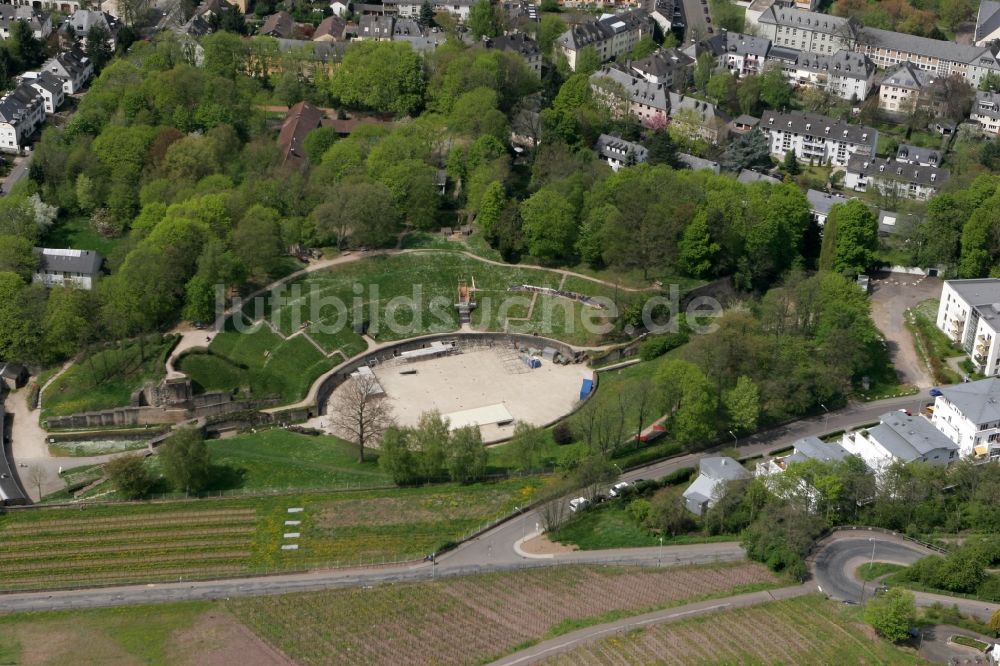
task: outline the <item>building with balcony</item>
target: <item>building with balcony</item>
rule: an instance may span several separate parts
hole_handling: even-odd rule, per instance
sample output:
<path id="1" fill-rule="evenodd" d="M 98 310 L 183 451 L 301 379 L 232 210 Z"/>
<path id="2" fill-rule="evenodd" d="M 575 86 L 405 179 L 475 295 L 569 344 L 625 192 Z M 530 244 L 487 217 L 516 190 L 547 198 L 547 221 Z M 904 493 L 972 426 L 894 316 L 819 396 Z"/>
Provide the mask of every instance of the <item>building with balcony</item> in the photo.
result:
<path id="1" fill-rule="evenodd" d="M 932 420 L 937 428 L 958 445 L 961 456 L 987 457 L 993 459 L 1000 458 L 1000 380 L 992 377 L 978 381 L 965 383 L 941 389 L 941 395 L 936 398 Z"/>
<path id="2" fill-rule="evenodd" d="M 771 44 L 769 39 L 733 32 L 724 32 L 688 46 L 683 52 L 695 62 L 704 52 L 709 54 L 716 60 L 716 70 L 726 70 L 738 78 L 748 75 L 761 73 Z"/>
<path id="3" fill-rule="evenodd" d="M 958 458 L 959 446 L 924 417 L 919 415 L 913 416 L 901 411 L 892 411 L 881 415 L 879 426 L 845 433 L 842 440 L 842 446 L 848 453 L 859 456 L 874 473 L 879 474 L 895 462 L 906 464 L 917 461 L 935 465 L 946 465 Z"/>
<path id="4" fill-rule="evenodd" d="M 872 187 L 884 195 L 917 200 L 925 200 L 934 195 L 950 176 L 950 171 L 933 166 L 927 166 L 902 162 L 888 158 L 872 158 L 866 155 L 857 154 L 852 156 L 848 161 L 844 182 L 845 187 L 857 191 L 865 191 Z"/>
<path id="5" fill-rule="evenodd" d="M 1000 134 L 1000 93 L 984 91 L 977 91 L 975 102 L 970 117 L 973 122 L 978 124 L 983 132 L 991 137 Z"/>
<path id="6" fill-rule="evenodd" d="M 876 71 L 874 63 L 862 54 L 843 49 L 831 55 L 774 46 L 769 52 L 768 60 L 779 64 L 786 79 L 794 86 L 817 88 L 842 99 L 858 101 L 864 101 L 872 89 Z"/>
<path id="7" fill-rule="evenodd" d="M 645 10 L 634 10 L 615 15 L 604 15 L 598 19 L 575 25 L 560 36 L 556 41 L 556 47 L 563 52 L 571 69 L 575 71 L 577 58 L 582 50 L 588 47 L 594 48 L 601 62 L 606 62 L 630 52 L 639 40 L 646 36 L 651 36 L 653 31 L 653 21 Z"/>
<path id="8" fill-rule="evenodd" d="M 985 375 L 1000 375 L 1000 346 L 997 341 L 1000 328 L 1000 279 L 962 279 L 946 281 L 942 288 L 936 324 L 950 339 L 961 347 L 970 358 L 978 371 Z"/>
<path id="9" fill-rule="evenodd" d="M 874 156 L 878 138 L 878 130 L 861 125 L 852 125 L 836 119 L 816 114 L 794 111 L 784 112 L 766 111 L 760 123 L 760 129 L 768 135 L 771 154 L 780 160 L 789 151 L 793 152 L 799 161 L 846 166 L 853 155 Z"/>

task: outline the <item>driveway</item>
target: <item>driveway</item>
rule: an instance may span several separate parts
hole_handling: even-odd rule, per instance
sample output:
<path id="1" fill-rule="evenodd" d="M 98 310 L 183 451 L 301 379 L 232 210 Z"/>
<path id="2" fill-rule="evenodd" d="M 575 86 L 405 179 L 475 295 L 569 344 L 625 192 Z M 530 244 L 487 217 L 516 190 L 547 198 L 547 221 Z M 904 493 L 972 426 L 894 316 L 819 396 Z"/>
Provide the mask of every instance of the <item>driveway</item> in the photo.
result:
<path id="1" fill-rule="evenodd" d="M 5 179 L 0 179 L 0 196 L 6 196 L 14 187 L 18 183 L 27 176 L 31 160 L 33 154 L 29 153 L 26 157 L 13 157 L 14 165 Z"/>
<path id="2" fill-rule="evenodd" d="M 912 336 L 905 325 L 905 311 L 925 300 L 939 297 L 941 292 L 941 279 L 898 273 L 881 273 L 874 276 L 872 282 L 873 289 L 871 299 L 873 320 L 886 339 L 891 358 L 901 382 L 921 388 L 930 388 L 934 382 L 915 349 Z"/>
<path id="3" fill-rule="evenodd" d="M 989 660 L 984 654 L 973 648 L 948 642 L 949 638 L 956 635 L 966 636 L 990 644 L 994 643 L 995 639 L 958 627 L 950 625 L 933 625 L 922 628 L 919 645 L 919 655 L 931 662 L 938 663 L 988 664 Z"/>

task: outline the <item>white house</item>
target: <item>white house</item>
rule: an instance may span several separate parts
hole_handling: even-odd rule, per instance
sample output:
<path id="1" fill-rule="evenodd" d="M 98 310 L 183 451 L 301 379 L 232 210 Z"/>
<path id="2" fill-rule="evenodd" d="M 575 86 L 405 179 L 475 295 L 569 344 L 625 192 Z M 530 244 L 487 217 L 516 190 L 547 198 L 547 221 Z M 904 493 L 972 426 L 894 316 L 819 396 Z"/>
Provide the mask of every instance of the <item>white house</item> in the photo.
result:
<path id="1" fill-rule="evenodd" d="M 756 464 L 755 476 L 760 477 L 783 473 L 787 468 L 789 464 L 811 460 L 818 460 L 824 462 L 833 462 L 841 460 L 852 455 L 838 443 L 834 442 L 827 443 L 814 436 L 810 436 L 796 441 L 793 445 L 793 453 L 785 456 L 776 457 Z"/>
<path id="2" fill-rule="evenodd" d="M 1000 93 L 984 91 L 977 91 L 974 105 L 971 112 L 970 119 L 974 122 L 978 124 L 984 133 L 990 136 L 994 136 L 1000 133 Z"/>
<path id="3" fill-rule="evenodd" d="M 336 1 L 330 3 L 330 7 L 332 12 L 334 16 L 343 17 L 349 12 L 350 8 L 350 3 L 339 0 L 334 0 Z"/>
<path id="4" fill-rule="evenodd" d="M 11 4 L 0 4 L 0 40 L 10 39 L 12 26 L 18 21 L 26 22 L 31 29 L 32 34 L 36 39 L 45 40 L 51 32 L 52 26 L 49 17 L 30 6 L 19 6 Z"/>
<path id="5" fill-rule="evenodd" d="M 27 83 L 22 83 L 0 99 L 0 152 L 17 153 L 25 148 L 29 139 L 45 120 L 45 103 L 41 94 Z"/>
<path id="6" fill-rule="evenodd" d="M 824 226 L 833 206 L 846 203 L 849 199 L 841 195 L 824 192 L 812 189 L 808 189 L 806 195 L 810 208 L 812 219 L 816 222 L 818 226 Z"/>
<path id="7" fill-rule="evenodd" d="M 640 144 L 628 141 L 611 135 L 601 134 L 596 145 L 596 150 L 603 161 L 607 162 L 615 173 L 624 166 L 632 166 L 646 161 L 648 156 L 648 150 Z"/>
<path id="8" fill-rule="evenodd" d="M 976 46 L 986 46 L 993 42 L 1000 41 L 1000 2 L 992 0 L 982 0 L 977 16 L 974 38 Z"/>
<path id="9" fill-rule="evenodd" d="M 896 161 L 901 163 L 913 165 L 939 167 L 942 161 L 942 156 L 939 151 L 904 143 L 899 145 L 897 149 Z"/>
<path id="10" fill-rule="evenodd" d="M 691 485 L 684 491 L 683 495 L 687 509 L 695 514 L 700 515 L 707 509 L 712 507 L 724 494 L 725 485 L 730 482 L 750 478 L 751 474 L 739 462 L 729 457 L 707 457 L 701 459 L 699 463 L 699 475 Z"/>
<path id="11" fill-rule="evenodd" d="M 851 454 L 859 456 L 873 472 L 879 473 L 895 462 L 907 463 L 919 461 L 937 465 L 946 465 L 958 458 L 959 446 L 938 429 L 927 419 L 922 416 L 912 416 L 900 411 L 893 411 L 882 415 L 880 424 L 871 428 L 844 433 L 841 446 Z"/>
<path id="12" fill-rule="evenodd" d="M 852 155 L 874 156 L 878 138 L 878 130 L 861 125 L 852 125 L 830 117 L 796 111 L 782 112 L 768 111 L 763 114 L 759 127 L 769 136 L 771 154 L 780 159 L 791 150 L 799 161 L 815 161 L 819 164 L 831 163 L 836 166 L 846 166 Z"/>
<path id="13" fill-rule="evenodd" d="M 950 171 L 936 167 L 905 163 L 887 158 L 872 158 L 866 155 L 856 154 L 849 159 L 843 185 L 855 191 L 865 191 L 872 185 L 884 194 L 893 194 L 899 197 L 920 200 L 925 200 L 934 195 L 940 187 L 950 176 Z"/>
<path id="14" fill-rule="evenodd" d="M 92 289 L 104 258 L 99 253 L 89 250 L 40 248 L 33 249 L 39 260 L 39 264 L 33 275 L 33 282 L 42 284 L 48 287 L 70 284 L 88 290 Z"/>
<path id="15" fill-rule="evenodd" d="M 622 55 L 629 53 L 641 38 L 652 35 L 654 22 L 644 10 L 635 10 L 616 15 L 605 14 L 598 19 L 575 25 L 560 36 L 555 45 L 565 54 L 570 68 L 575 71 L 578 54 L 585 48 L 592 45 L 602 63 Z"/>
<path id="16" fill-rule="evenodd" d="M 936 324 L 951 340 L 959 345 L 969 356 L 978 371 L 985 375 L 1000 375 L 1000 347 L 998 343 L 1000 327 L 1000 279 L 962 279 L 946 281 L 942 288 Z"/>
<path id="17" fill-rule="evenodd" d="M 851 100 L 865 100 L 872 88 L 876 71 L 874 63 L 864 55 L 845 49 L 840 50 L 831 55 L 795 50 L 788 47 L 773 47 L 768 54 L 768 60 L 779 63 L 786 78 L 791 84 L 800 87 L 811 87 L 820 89 L 842 99 Z"/>
<path id="18" fill-rule="evenodd" d="M 111 49 L 116 48 L 119 23 L 115 17 L 103 11 L 83 9 L 78 9 L 72 16 L 67 24 L 73 35 L 85 45 L 88 33 L 92 28 L 97 27 L 105 30 L 108 36 L 107 43 Z"/>
<path id="19" fill-rule="evenodd" d="M 961 456 L 987 456 L 991 458 L 1000 457 L 1000 381 L 996 378 L 988 378 L 979 381 L 964 383 L 941 389 L 941 395 L 936 398 L 934 406 L 933 421 L 934 425 L 959 446 Z"/>
<path id="20" fill-rule="evenodd" d="M 733 32 L 723 32 L 689 46 L 682 51 L 695 61 L 703 53 L 708 53 L 716 60 L 716 69 L 728 71 L 737 77 L 761 73 L 771 44 L 770 40 L 761 37 Z"/>
<path id="21" fill-rule="evenodd" d="M 43 97 L 45 112 L 50 115 L 56 112 L 63 103 L 65 98 L 65 93 L 63 87 L 63 81 L 53 74 L 46 71 L 26 73 L 22 76 L 23 81 L 27 83 L 33 88 Z"/>
<path id="22" fill-rule="evenodd" d="M 72 95 L 82 90 L 93 74 L 93 64 L 87 56 L 77 49 L 72 49 L 62 52 L 44 62 L 40 71 L 46 71 L 52 73 L 63 81 L 63 89 L 65 94 Z"/>

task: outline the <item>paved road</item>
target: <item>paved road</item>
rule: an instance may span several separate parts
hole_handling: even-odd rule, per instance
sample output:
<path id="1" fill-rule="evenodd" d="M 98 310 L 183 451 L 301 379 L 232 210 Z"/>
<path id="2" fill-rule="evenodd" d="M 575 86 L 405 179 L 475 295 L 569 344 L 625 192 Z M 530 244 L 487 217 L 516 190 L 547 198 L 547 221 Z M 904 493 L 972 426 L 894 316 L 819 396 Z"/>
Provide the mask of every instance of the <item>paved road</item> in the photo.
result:
<path id="1" fill-rule="evenodd" d="M 934 384 L 929 373 L 914 347 L 912 336 L 905 325 L 905 311 L 928 299 L 939 297 L 941 290 L 941 280 L 935 278 L 897 273 L 880 273 L 872 279 L 873 291 L 871 298 L 873 320 L 886 339 L 891 358 L 901 382 L 926 389 Z"/>
<path id="2" fill-rule="evenodd" d="M 5 196 L 22 180 L 27 177 L 28 172 L 33 153 L 29 153 L 26 157 L 18 157 L 15 164 L 5 179 L 0 180 L 0 196 Z"/>
<path id="3" fill-rule="evenodd" d="M 684 20 L 686 25 L 685 32 L 685 44 L 690 43 L 704 38 L 708 36 L 707 29 L 709 24 L 705 19 L 710 16 L 705 11 L 708 7 L 707 0 L 705 5 L 701 0 L 682 0 L 683 6 Z M 712 22 L 713 29 L 718 30 Z"/>

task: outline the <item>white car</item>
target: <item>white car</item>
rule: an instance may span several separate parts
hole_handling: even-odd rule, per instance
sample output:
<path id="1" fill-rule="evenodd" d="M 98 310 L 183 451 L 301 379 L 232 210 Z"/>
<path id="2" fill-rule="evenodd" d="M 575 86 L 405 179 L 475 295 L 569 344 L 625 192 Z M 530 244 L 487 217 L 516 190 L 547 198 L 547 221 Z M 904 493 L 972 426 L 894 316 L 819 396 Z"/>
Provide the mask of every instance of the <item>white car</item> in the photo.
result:
<path id="1" fill-rule="evenodd" d="M 576 498 L 569 501 L 569 507 L 571 511 L 575 512 L 579 509 L 584 508 L 590 504 L 590 501 L 585 498 L 581 496 Z"/>
<path id="2" fill-rule="evenodd" d="M 613 485 L 609 490 L 609 495 L 612 497 L 618 497 L 622 495 L 628 488 L 632 487 L 632 483 L 627 481 L 623 481 Z"/>

